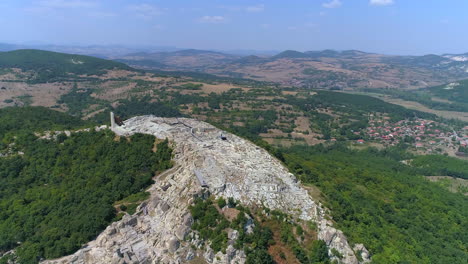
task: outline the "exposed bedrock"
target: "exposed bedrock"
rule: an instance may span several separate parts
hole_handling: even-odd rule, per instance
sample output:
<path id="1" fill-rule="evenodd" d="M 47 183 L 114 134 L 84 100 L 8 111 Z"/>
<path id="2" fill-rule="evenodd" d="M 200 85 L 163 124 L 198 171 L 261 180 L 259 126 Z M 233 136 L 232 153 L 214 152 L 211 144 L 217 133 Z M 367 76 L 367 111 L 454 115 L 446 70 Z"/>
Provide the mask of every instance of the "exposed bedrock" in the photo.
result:
<path id="1" fill-rule="evenodd" d="M 117 134 L 123 136 L 139 133 L 151 134 L 161 139 L 167 138 L 174 144 L 174 160 L 175 164 L 173 168 L 157 176 L 155 183 L 149 190 L 151 194 L 148 200 L 139 206 L 135 215 L 125 215 L 122 220 L 113 223 L 94 240 L 72 255 L 55 260 L 49 260 L 44 263 L 186 263 L 196 258 L 202 258 L 209 263 L 244 263 L 246 259 L 245 253 L 230 246 L 226 249 L 226 253 L 216 252 L 207 247 L 202 250 L 198 235 L 190 229 L 193 221 L 188 208 L 192 201 L 205 190 L 218 197 L 232 197 L 245 205 L 262 205 L 272 209 L 277 209 L 304 220 L 313 220 L 317 222 L 319 238 L 325 241 L 329 247 L 338 250 L 343 257 L 340 262 L 354 264 L 359 262 L 353 250 L 342 232 L 334 228 L 332 222 L 325 218 L 326 211 L 319 203 L 314 201 L 291 173 L 276 159 L 263 149 L 244 139 L 222 131 L 207 123 L 191 119 L 179 118 L 162 118 L 151 116 L 140 116 L 128 119 L 122 127 L 117 126 L 112 129 Z M 363 245 L 358 245 L 356 252 L 364 252 L 364 260 L 367 261 L 368 252 Z M 233 232 L 229 234 L 229 240 L 235 240 L 238 235 Z"/>

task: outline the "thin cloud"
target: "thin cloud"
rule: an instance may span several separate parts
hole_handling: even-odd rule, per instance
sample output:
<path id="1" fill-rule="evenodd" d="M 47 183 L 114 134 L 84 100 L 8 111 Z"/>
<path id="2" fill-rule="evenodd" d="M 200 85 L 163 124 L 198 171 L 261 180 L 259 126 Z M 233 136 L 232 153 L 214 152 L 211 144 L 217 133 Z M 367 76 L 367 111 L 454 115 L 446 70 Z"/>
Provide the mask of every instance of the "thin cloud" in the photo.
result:
<path id="1" fill-rule="evenodd" d="M 260 5 L 250 6 L 246 7 L 246 11 L 249 12 L 263 12 L 265 8 L 265 5 L 263 4 L 258 4 Z"/>
<path id="2" fill-rule="evenodd" d="M 41 0 L 43 1 L 38 1 L 34 3 L 34 4 L 23 9 L 25 12 L 36 15 L 45 16 L 52 16 L 56 17 L 58 16 L 63 17 L 61 13 L 63 9 L 84 9 L 82 8 L 90 9 L 94 9 L 98 6 L 97 2 L 92 1 L 74 0 L 64 1 L 66 0 Z"/>
<path id="3" fill-rule="evenodd" d="M 337 8 L 341 6 L 342 4 L 343 3 L 339 0 L 332 0 L 332 1 L 324 3 L 321 5 L 325 8 Z"/>
<path id="4" fill-rule="evenodd" d="M 223 16 L 204 16 L 200 18 L 200 22 L 205 23 L 211 23 L 215 24 L 224 23 L 226 20 L 227 19 Z"/>
<path id="5" fill-rule="evenodd" d="M 66 0 L 42 0 L 44 1 L 39 1 L 39 6 L 43 7 L 52 8 L 89 8 L 97 6 L 96 2 L 89 1 L 75 0 L 64 1 Z"/>
<path id="6" fill-rule="evenodd" d="M 265 5 L 263 4 L 257 4 L 259 5 L 245 6 L 240 6 L 222 5 L 218 6 L 218 8 L 226 10 L 232 12 L 253 12 L 251 13 L 259 12 L 263 12 L 265 9 Z"/>
<path id="7" fill-rule="evenodd" d="M 370 0 L 369 4 L 372 5 L 379 6 L 383 6 L 390 5 L 394 4 L 394 1 L 392 0 Z"/>
<path id="8" fill-rule="evenodd" d="M 229 11 L 235 12 L 242 11 L 243 9 L 242 7 L 238 6 L 220 5 L 222 6 L 218 6 L 218 8 L 223 9 Z"/>
<path id="9" fill-rule="evenodd" d="M 164 9 L 158 7 L 153 5 L 147 4 L 137 4 L 139 5 L 134 5 L 128 6 L 128 10 L 132 11 L 133 12 L 139 17 L 146 19 L 150 19 L 154 17 L 158 16 L 164 13 Z"/>

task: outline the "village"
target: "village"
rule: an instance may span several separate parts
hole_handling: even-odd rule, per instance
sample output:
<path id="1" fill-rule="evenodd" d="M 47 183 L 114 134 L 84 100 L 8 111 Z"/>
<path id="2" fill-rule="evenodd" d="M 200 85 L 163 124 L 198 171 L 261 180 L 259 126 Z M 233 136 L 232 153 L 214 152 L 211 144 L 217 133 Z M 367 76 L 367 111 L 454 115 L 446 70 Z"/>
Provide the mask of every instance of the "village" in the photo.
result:
<path id="1" fill-rule="evenodd" d="M 448 155 L 461 157 L 468 156 L 468 125 L 457 131 L 448 125 L 443 123 L 419 118 L 411 120 L 407 119 L 396 122 L 390 122 L 390 118 L 385 116 L 378 116 L 370 115 L 369 120 L 369 126 L 360 132 L 355 132 L 355 134 L 365 135 L 364 137 L 356 141 L 357 144 L 363 144 L 367 141 L 381 144 L 385 146 L 394 146 L 402 142 L 411 144 L 416 151 L 428 154 L 443 154 L 447 153 Z"/>

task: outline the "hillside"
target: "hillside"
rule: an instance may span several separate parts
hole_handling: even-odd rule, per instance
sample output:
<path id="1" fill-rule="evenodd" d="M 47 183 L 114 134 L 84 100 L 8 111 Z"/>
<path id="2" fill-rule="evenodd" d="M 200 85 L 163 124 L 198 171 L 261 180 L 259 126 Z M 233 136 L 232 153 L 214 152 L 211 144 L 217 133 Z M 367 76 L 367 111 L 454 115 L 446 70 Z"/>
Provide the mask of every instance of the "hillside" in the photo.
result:
<path id="1" fill-rule="evenodd" d="M 61 130 L 65 130 L 84 126 L 92 124 L 91 122 L 87 122 L 75 117 L 55 111 L 52 111 L 43 107 L 29 107 L 21 108 L 9 107 L 7 108 L 0 109 L 0 135 L 5 135 L 8 133 L 17 133 L 23 131 L 29 131 L 34 130 L 38 132 L 54 129 Z M 21 119 L 21 123 L 17 121 Z"/>
<path id="2" fill-rule="evenodd" d="M 435 96 L 439 98 L 445 99 L 454 102 L 468 104 L 468 80 L 463 80 L 455 82 L 439 86 L 428 88 L 429 92 Z"/>
<path id="3" fill-rule="evenodd" d="M 303 145 L 313 145 L 326 142 L 343 141 L 351 142 L 357 140 L 367 141 L 385 146 L 397 145 L 401 143 L 411 144 L 412 151 L 432 152 L 454 156 L 461 145 L 464 144 L 463 137 L 453 143 L 444 141 L 455 131 L 461 136 L 466 135 L 462 125 L 419 110 L 412 110 L 364 95 L 352 95 L 343 93 L 305 88 L 282 88 L 276 84 L 245 79 L 222 77 L 200 73 L 169 72 L 159 71 L 154 73 L 138 71 L 109 70 L 103 75 L 84 78 L 80 76 L 69 76 L 66 81 L 54 81 L 38 84 L 28 83 L 28 78 L 15 75 L 15 69 L 7 68 L 0 75 L 0 107 L 29 105 L 44 106 L 67 112 L 72 115 L 101 122 L 107 121 L 109 111 L 113 111 L 123 118 L 144 114 L 153 114 L 165 117 L 180 116 L 189 116 L 212 123 L 255 141 L 264 140 L 270 144 L 278 146 Z M 413 123 L 422 122 L 426 123 L 437 121 L 439 133 L 430 128 L 422 134 L 414 129 Z M 388 127 L 380 131 L 382 137 L 375 137 L 375 122 L 383 122 Z M 362 56 L 360 51 L 347 51 L 333 56 Z M 408 125 L 407 131 L 400 131 L 402 122 Z M 391 133 L 390 128 L 398 130 L 397 137 Z M 424 138 L 423 142 L 415 142 L 415 137 Z M 412 93 L 400 92 L 407 97 Z"/>
<path id="4" fill-rule="evenodd" d="M 33 263 L 40 257 L 54 258 L 74 254 L 51 262 L 60 263 L 102 258 L 109 262 L 169 261 L 223 263 L 227 260 L 254 263 L 326 263 L 340 259 L 346 263 L 358 263 L 369 257 L 380 263 L 404 262 L 415 263 L 464 263 L 467 238 L 461 231 L 467 220 L 465 189 L 461 187 L 447 188 L 443 182 L 429 182 L 425 176 L 466 178 L 466 161 L 455 153 L 468 153 L 468 126 L 464 122 L 444 119 L 422 111 L 413 110 L 366 95 L 305 88 L 284 88 L 274 83 L 223 77 L 201 73 L 157 72 L 111 69 L 102 74 L 84 77 L 73 75 L 59 81 L 52 79 L 44 83 L 32 83 L 15 68 L 3 68 L 0 74 L 0 107 L 36 105 L 44 106 L 64 112 L 60 113 L 43 108 L 11 107 L 0 110 L 1 162 L 7 172 L 4 190 L 11 190 L 8 196 L 0 199 L 1 212 L 13 212 L 0 218 L 0 227 L 4 234 L 1 255 L 16 247 L 19 256 Z M 156 184 L 150 185 L 147 162 L 161 166 L 159 170 L 169 167 L 168 153 L 151 152 L 174 147 L 174 168 L 153 178 Z M 82 128 L 108 123 L 110 110 L 126 122 L 123 128 L 113 128 L 118 136 L 100 126 L 95 133 Z M 62 192 L 69 184 L 78 187 L 70 189 L 76 197 L 83 197 L 82 191 L 100 194 L 85 204 L 77 204 Z M 355 51 L 338 53 L 326 51 L 329 56 L 342 57 L 371 56 Z M 60 218 L 71 225 L 67 229 L 55 219 L 59 210 L 54 205 L 70 209 Z M 462 93 L 442 86 L 433 91 L 448 92 L 446 97 L 437 97 L 440 101 Z M 29 219 L 40 221 L 43 228 L 33 233 Z M 89 220 L 90 226 L 69 218 L 74 214 Z M 171 140 L 154 149 L 155 137 Z M 28 200 L 21 201 L 13 192 L 26 193 Z M 53 135 L 44 130 L 75 131 Z M 200 186 L 196 173 L 201 174 L 207 187 Z M 95 216 L 93 208 L 106 213 Z M 64 198 L 58 202 L 52 192 Z M 14 257 L 8 254 L 0 263 Z M 423 166 L 429 161 L 435 166 Z M 13 234 L 21 234 L 20 241 Z M 19 224 L 9 229 L 13 222 Z M 160 154 L 166 158 L 153 157 Z"/>
<path id="5" fill-rule="evenodd" d="M 359 91 L 372 95 L 379 95 L 376 97 L 386 98 L 390 100 L 401 100 L 402 105 L 414 102 L 423 106 L 418 108 L 420 109 L 426 107 L 434 113 L 441 112 L 443 116 L 460 119 L 466 121 L 468 120 L 468 80 L 460 80 L 436 86 L 428 87 L 412 91 L 402 91 L 394 89 L 359 89 Z"/>
<path id="6" fill-rule="evenodd" d="M 137 202 L 134 197 L 145 197 L 144 189 L 152 184 L 152 177 L 155 172 L 164 170 L 170 167 L 171 150 L 167 142 L 163 141 L 156 145 L 154 137 L 146 135 L 135 135 L 125 140 L 116 140 L 114 134 L 102 128 L 90 129 L 82 129 L 83 121 L 58 112 L 42 108 L 11 108 L 0 111 L 2 124 L 0 138 L 0 263 L 11 263 L 7 260 L 15 260 L 15 263 L 38 263 L 41 259 L 59 257 L 77 250 L 85 243 L 96 236 L 109 224 L 119 218 Z M 113 203 L 132 196 L 133 201 L 117 209 Z M 157 147 L 158 151 L 152 151 L 153 147 Z M 67 129 L 55 131 L 49 129 Z M 13 125 L 12 120 L 17 120 Z M 18 122 L 19 117 L 23 118 Z"/>
<path id="7" fill-rule="evenodd" d="M 53 81 L 60 78 L 66 78 L 72 75 L 102 75 L 108 70 L 116 69 L 123 70 L 130 70 L 131 68 L 125 64 L 97 58 L 89 56 L 77 55 L 38 50 L 17 50 L 6 52 L 0 52 L 0 69 L 20 69 L 24 74 L 30 72 L 28 81 L 36 83 L 47 82 Z"/>
<path id="8" fill-rule="evenodd" d="M 240 56 L 226 54 L 219 52 L 190 49 L 188 50 L 183 50 L 171 52 L 143 53 L 145 52 L 130 54 L 118 58 L 118 60 L 139 67 L 147 69 L 160 69 L 185 70 L 199 70 L 234 61 L 240 58 Z"/>
<path id="9" fill-rule="evenodd" d="M 241 57 L 210 51 L 184 51 L 131 55 L 120 58 L 130 65 L 147 69 L 174 70 L 185 70 L 189 69 L 224 76 L 232 76 L 264 81 L 277 82 L 284 86 L 337 89 L 378 88 L 390 88 L 409 89 L 441 84 L 449 81 L 467 77 L 468 62 L 461 60 L 459 56 L 453 55 L 393 56 L 369 53 L 355 50 L 336 51 L 332 50 L 299 52 L 291 49 L 269 57 L 245 56 Z"/>
<path id="10" fill-rule="evenodd" d="M 285 161 L 305 185 L 318 186 L 326 200 L 326 204 L 331 210 L 334 219 L 350 240 L 356 243 L 364 243 L 371 253 L 373 262 L 378 263 L 465 263 L 468 256 L 465 245 L 468 241 L 468 235 L 463 230 L 468 223 L 467 196 L 460 194 L 452 194 L 448 190 L 426 180 L 422 175 L 437 175 L 445 169 L 456 170 L 468 166 L 468 162 L 433 156 L 425 156 L 417 157 L 414 163 L 415 167 L 405 165 L 402 160 L 414 158 L 406 152 L 394 148 L 381 151 L 374 149 L 353 150 L 339 145 L 325 147 L 321 146 L 310 148 L 300 146 L 285 150 Z M 466 170 L 464 175 L 458 171 L 459 176 L 466 177 Z M 436 162 L 433 167 L 430 162 Z"/>
<path id="11" fill-rule="evenodd" d="M 313 263 L 321 258 L 310 243 L 321 240 L 334 254 L 321 260 L 325 263 L 330 263 L 329 258 L 339 260 L 343 263 L 358 263 L 358 259 L 342 232 L 334 228 L 321 204 L 311 199 L 307 191 L 298 184 L 294 177 L 283 165 L 264 150 L 249 142 L 232 134 L 223 132 L 208 124 L 191 119 L 161 118 L 150 116 L 139 116 L 126 121 L 124 127 L 117 127 L 113 130 L 118 134 L 127 136 L 136 133 L 148 134 L 162 139 L 167 138 L 175 144 L 175 169 L 157 177 L 157 182 L 149 191 L 151 195 L 148 201 L 139 206 L 135 215 L 125 217 L 119 222 L 113 224 L 95 240 L 89 243 L 87 247 L 68 257 L 47 263 L 79 263 L 83 261 L 96 262 L 117 263 L 123 260 L 127 262 L 152 262 L 161 263 L 188 262 L 194 259 L 204 259 L 209 263 L 272 263 L 272 258 L 281 259 L 278 253 L 272 254 L 271 250 L 277 245 L 288 258 L 285 262 L 294 263 L 299 260 L 303 263 Z M 287 233 L 290 241 L 278 238 L 279 232 L 300 227 L 308 238 L 296 240 L 294 233 Z M 216 202 L 217 207 L 212 207 L 209 195 L 217 201 L 232 201 L 228 203 Z M 268 221 L 281 225 L 281 229 L 267 224 Z M 221 132 L 228 140 L 218 138 Z M 123 254 L 114 254 L 117 250 Z"/>
<path id="12" fill-rule="evenodd" d="M 0 84 L 0 106 L 39 105 L 61 110 L 73 115 L 102 122 L 107 120 L 109 111 L 113 111 L 123 118 L 144 114 L 153 114 L 166 117 L 175 116 L 191 116 L 217 125 L 256 141 L 262 139 L 273 145 L 286 146 L 300 144 L 312 145 L 332 141 L 373 140 L 372 135 L 368 132 L 371 126 L 369 116 L 371 114 L 387 122 L 396 122 L 407 119 L 439 120 L 437 116 L 391 104 L 368 96 L 347 94 L 336 92 L 299 88 L 282 90 L 275 84 L 241 79 L 220 77 L 204 74 L 191 74 L 164 72 L 152 73 L 146 72 L 112 70 L 104 75 L 91 78 L 69 78 L 67 82 L 53 82 L 46 84 L 28 84 L 17 79 L 13 82 L 10 78 L 14 77 L 10 72 L 0 75 L 0 79 L 5 78 Z M 428 150 L 455 155 L 454 146 L 450 144 L 441 148 L 432 145 Z M 395 145 L 402 141 L 404 136 L 393 141 L 378 141 L 386 145 Z M 428 136 L 427 142 L 431 141 L 436 136 Z M 459 126 L 452 129 L 459 130 Z"/>

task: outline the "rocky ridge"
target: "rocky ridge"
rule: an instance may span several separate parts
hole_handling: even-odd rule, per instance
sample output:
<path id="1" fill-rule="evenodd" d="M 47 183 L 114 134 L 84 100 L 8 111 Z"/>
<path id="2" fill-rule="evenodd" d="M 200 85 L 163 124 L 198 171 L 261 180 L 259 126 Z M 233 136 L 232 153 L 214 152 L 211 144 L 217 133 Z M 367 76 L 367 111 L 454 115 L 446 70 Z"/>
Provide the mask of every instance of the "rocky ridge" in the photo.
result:
<path id="1" fill-rule="evenodd" d="M 283 211 L 303 220 L 314 220 L 318 227 L 318 238 L 324 240 L 330 249 L 335 249 L 343 256 L 339 261 L 343 263 L 355 264 L 360 263 L 355 252 L 360 253 L 364 263 L 369 261 L 369 254 L 363 245 L 355 245 L 353 250 L 342 232 L 334 227 L 321 204 L 312 200 L 307 192 L 286 168 L 266 151 L 248 141 L 236 136 L 222 131 L 204 122 L 183 118 L 161 118 L 153 116 L 141 116 L 126 120 L 124 126 L 112 128 L 117 135 L 126 136 L 136 133 L 150 134 L 162 139 L 168 138 L 174 145 L 174 158 L 175 166 L 157 177 L 156 182 L 149 190 L 150 198 L 139 206 L 135 215 L 126 215 L 119 221 L 113 223 L 94 240 L 72 255 L 55 260 L 47 260 L 42 263 L 186 263 L 196 258 L 202 259 L 208 263 L 245 263 L 246 257 L 242 250 L 236 250 L 230 242 L 226 253 L 214 252 L 209 246 L 203 249 L 196 233 L 190 228 L 193 221 L 188 208 L 195 198 L 208 192 L 218 197 L 232 197 L 245 205 L 262 206 Z M 229 238 L 231 242 L 236 239 L 236 233 L 230 233 Z"/>

